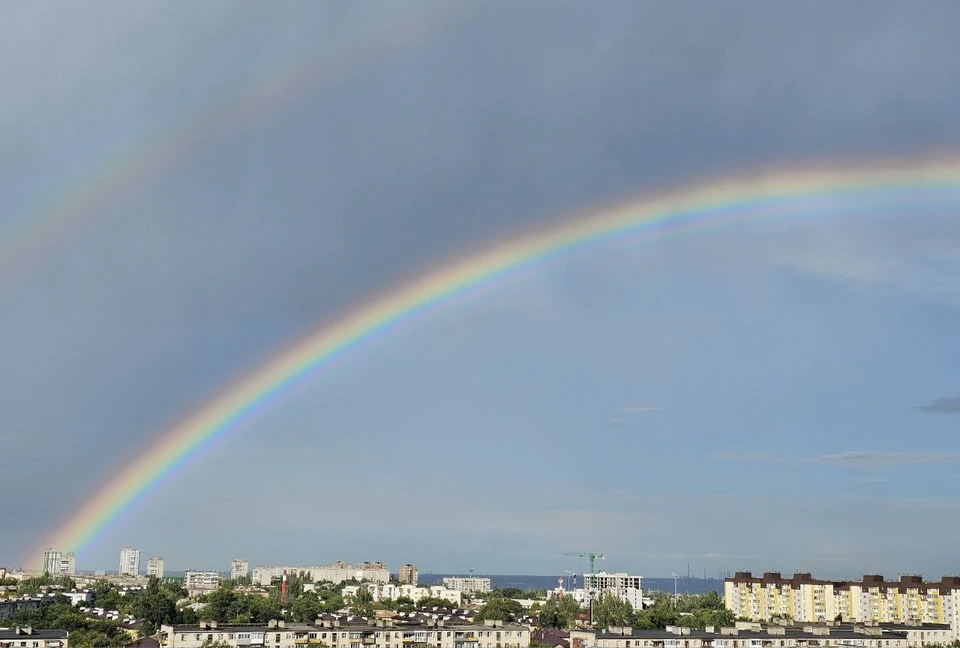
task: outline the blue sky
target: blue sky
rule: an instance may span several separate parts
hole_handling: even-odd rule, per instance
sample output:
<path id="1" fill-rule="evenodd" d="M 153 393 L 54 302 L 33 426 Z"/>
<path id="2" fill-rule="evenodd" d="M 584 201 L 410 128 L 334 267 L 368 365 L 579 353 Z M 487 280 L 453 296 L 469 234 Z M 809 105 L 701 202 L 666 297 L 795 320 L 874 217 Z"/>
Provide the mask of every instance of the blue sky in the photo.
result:
<path id="1" fill-rule="evenodd" d="M 0 75 L 8 89 L 0 100 L 1 230 L 65 185 L 90 177 L 112 157 L 230 96 L 216 125 L 175 160 L 75 221 L 62 238 L 0 277 L 1 489 L 0 565 L 9 566 L 110 474 L 168 426 L 271 353 L 403 277 L 591 205 L 742 170 L 955 149 L 960 139 L 955 5 L 872 4 L 870 9 L 821 5 L 653 3 L 483 5 L 410 4 L 402 12 L 374 2 L 348 6 L 207 2 L 202 9 L 134 2 L 88 6 L 11 4 L 0 7 Z M 487 294 L 422 320 L 298 386 L 284 401 L 207 452 L 79 555 L 80 568 L 112 568 L 123 545 L 165 557 L 170 568 L 223 568 L 237 555 L 257 564 L 318 564 L 338 559 L 417 563 L 423 570 L 558 574 L 580 565 L 564 551 L 603 551 L 608 568 L 655 576 L 683 570 L 800 569 L 830 576 L 855 576 L 866 571 L 952 573 L 941 543 L 957 533 L 960 391 L 956 331 L 960 329 L 960 225 L 953 205 L 892 204 L 877 212 L 836 214 L 653 240 L 636 238 L 555 260 Z M 263 88 L 306 61 L 316 62 L 284 101 L 256 102 Z"/>

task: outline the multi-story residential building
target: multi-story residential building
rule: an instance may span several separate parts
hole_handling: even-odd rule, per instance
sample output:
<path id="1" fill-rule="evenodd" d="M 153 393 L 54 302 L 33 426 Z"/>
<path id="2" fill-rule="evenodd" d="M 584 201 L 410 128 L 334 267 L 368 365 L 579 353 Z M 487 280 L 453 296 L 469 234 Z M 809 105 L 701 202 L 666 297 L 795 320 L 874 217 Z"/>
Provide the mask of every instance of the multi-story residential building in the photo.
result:
<path id="1" fill-rule="evenodd" d="M 950 630 L 945 626 L 892 627 L 845 625 L 836 626 L 816 625 L 788 626 L 775 625 L 764 627 L 759 624 L 737 623 L 735 628 L 722 628 L 708 627 L 704 630 L 668 626 L 665 630 L 635 630 L 631 628 L 610 628 L 602 630 L 571 630 L 569 640 L 570 648 L 773 648 L 855 647 L 862 648 L 920 648 L 924 646 L 945 645 L 949 643 Z"/>
<path id="2" fill-rule="evenodd" d="M 67 630 L 45 630 L 17 627 L 10 629 L 0 629 L 0 648 L 26 647 L 35 648 L 68 648 L 68 634 Z"/>
<path id="3" fill-rule="evenodd" d="M 184 588 L 188 591 L 189 597 L 197 596 L 214 591 L 220 587 L 220 577 L 218 571 L 210 571 L 186 570 L 184 573 Z"/>
<path id="4" fill-rule="evenodd" d="M 76 572 L 76 561 L 74 552 L 63 552 L 47 548 L 44 553 L 44 561 L 43 572 L 50 574 L 51 576 L 74 575 Z"/>
<path id="5" fill-rule="evenodd" d="M 231 574 L 230 578 L 233 580 L 237 580 L 241 578 L 245 578 L 249 576 L 249 564 L 247 560 L 241 559 L 234 559 L 231 563 Z"/>
<path id="6" fill-rule="evenodd" d="M 389 569 L 383 562 L 363 562 L 356 565 L 354 577 L 356 580 L 365 581 L 387 583 L 390 581 L 390 574 Z"/>
<path id="7" fill-rule="evenodd" d="M 418 583 L 418 569 L 416 566 L 409 564 L 404 564 L 399 567 L 398 575 L 398 579 L 401 584 L 411 585 L 416 586 Z"/>
<path id="8" fill-rule="evenodd" d="M 885 581 L 881 575 L 866 575 L 859 581 L 832 581 L 815 579 L 808 573 L 798 573 L 790 578 L 783 578 L 778 572 L 769 572 L 757 578 L 749 572 L 737 572 L 733 578 L 724 581 L 724 604 L 736 617 L 757 621 L 788 619 L 800 622 L 816 622 L 831 621 L 837 618 L 850 622 L 948 624 L 956 630 L 960 628 L 960 577 L 943 577 L 940 581 L 926 582 L 919 576 L 903 576 L 897 581 Z"/>
<path id="9" fill-rule="evenodd" d="M 350 564 L 343 562 L 336 562 L 329 565 L 321 566 L 294 567 L 290 566 L 274 567 L 267 567 L 259 566 L 253 569 L 252 576 L 252 581 L 255 585 L 268 586 L 275 579 L 279 579 L 285 570 L 290 575 L 299 574 L 303 575 L 308 574 L 314 582 L 328 581 L 334 583 L 353 579 L 373 582 L 388 583 L 390 579 L 389 569 L 382 563 L 361 563 L 354 569 Z"/>
<path id="10" fill-rule="evenodd" d="M 150 577 L 163 578 L 164 572 L 164 559 L 161 557 L 154 556 L 149 558 L 147 565 L 147 576 Z"/>
<path id="11" fill-rule="evenodd" d="M 490 578 L 482 577 L 474 577 L 447 577 L 443 578 L 443 584 L 446 588 L 459 591 L 465 593 L 485 593 L 491 591 L 491 582 Z"/>
<path id="12" fill-rule="evenodd" d="M 427 648 L 530 648 L 530 629 L 524 626 L 491 621 L 483 624 L 444 625 L 442 621 L 430 623 L 396 623 L 391 619 L 380 619 L 369 622 L 362 620 L 347 621 L 337 619 L 313 625 L 285 623 L 281 621 L 272 621 L 265 625 L 220 625 L 214 622 L 204 622 L 194 625 L 161 625 L 160 642 L 162 648 L 199 648 L 205 642 L 220 642 L 232 648 L 300 648 L 304 646 L 335 646 L 339 648 L 398 648 L 411 645 Z"/>
<path id="13" fill-rule="evenodd" d="M 372 595 L 374 601 L 387 600 L 394 600 L 401 597 L 410 598 L 415 604 L 425 598 L 438 598 L 447 600 L 458 606 L 462 604 L 463 597 L 462 592 L 435 585 L 427 587 L 418 587 L 411 585 L 396 585 L 389 583 L 363 583 L 365 584 L 344 587 L 342 591 L 344 597 L 351 597 L 362 587 L 368 590 Z"/>
<path id="14" fill-rule="evenodd" d="M 118 573 L 122 576 L 139 576 L 140 572 L 140 549 L 128 548 L 123 548 L 120 554 L 120 563 Z"/>

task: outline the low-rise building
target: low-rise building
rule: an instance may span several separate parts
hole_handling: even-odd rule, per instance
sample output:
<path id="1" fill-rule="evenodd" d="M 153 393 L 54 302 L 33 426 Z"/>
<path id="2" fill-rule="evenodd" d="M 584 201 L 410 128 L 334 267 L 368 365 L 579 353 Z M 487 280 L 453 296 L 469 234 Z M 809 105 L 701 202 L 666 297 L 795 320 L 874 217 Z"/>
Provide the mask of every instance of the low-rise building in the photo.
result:
<path id="1" fill-rule="evenodd" d="M 76 591 L 62 592 L 61 594 L 69 599 L 71 604 L 75 606 L 84 604 L 93 601 L 93 595 L 91 591 L 87 590 L 74 590 Z"/>
<path id="2" fill-rule="evenodd" d="M 234 648 L 299 648 L 303 646 L 324 646 L 340 648 L 399 648 L 412 645 L 422 648 L 530 648 L 530 629 L 525 626 L 491 621 L 483 624 L 444 625 L 442 621 L 430 623 L 397 623 L 390 619 L 367 620 L 355 618 L 351 620 L 333 620 L 315 624 L 295 624 L 273 621 L 265 625 L 244 624 L 234 625 L 220 625 L 214 622 L 204 622 L 192 625 L 162 625 L 160 633 L 160 643 L 163 648 L 199 648 L 205 642 L 220 642 Z"/>
<path id="3" fill-rule="evenodd" d="M 443 578 L 443 584 L 446 588 L 459 591 L 467 594 L 474 593 L 485 593 L 491 591 L 491 582 L 490 578 L 484 577 L 474 577 L 447 577 Z"/>
<path id="4" fill-rule="evenodd" d="M 18 627 L 10 629 L 0 629 L 0 648 L 67 648 L 69 633 L 65 630 L 43 630 L 26 627 Z"/>

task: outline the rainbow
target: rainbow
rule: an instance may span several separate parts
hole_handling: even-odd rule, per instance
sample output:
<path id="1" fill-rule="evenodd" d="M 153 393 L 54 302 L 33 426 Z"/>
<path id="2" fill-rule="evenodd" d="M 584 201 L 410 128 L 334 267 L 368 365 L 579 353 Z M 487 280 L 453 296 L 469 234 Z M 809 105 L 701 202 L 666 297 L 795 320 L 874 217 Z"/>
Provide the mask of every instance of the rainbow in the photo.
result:
<path id="1" fill-rule="evenodd" d="M 309 89 L 337 83 L 357 69 L 423 40 L 426 36 L 467 15 L 466 7 L 451 3 L 450 7 L 420 11 L 409 5 L 390 5 L 360 30 L 344 30 L 337 42 L 279 70 L 274 70 L 253 82 L 229 88 L 172 124 L 158 130 L 127 148 L 113 153 L 93 171 L 47 191 L 40 202 L 0 226 L 0 277 L 40 254 L 65 235 L 73 223 L 95 218 L 105 205 L 120 198 L 172 168 L 189 153 L 233 127 L 251 121 Z"/>
<path id="2" fill-rule="evenodd" d="M 34 551 L 39 556 L 45 546 L 80 551 L 182 465 L 189 463 L 205 448 L 239 426 L 295 384 L 400 325 L 434 310 L 440 305 L 513 275 L 516 271 L 583 247 L 630 235 L 692 231 L 724 225 L 865 205 L 869 208 L 896 198 L 921 202 L 932 197 L 960 205 L 960 159 L 928 159 L 907 163 L 766 174 L 693 186 L 654 197 L 640 197 L 613 207 L 573 216 L 554 227 L 537 231 L 497 244 L 464 259 L 425 274 L 328 323 L 255 370 L 164 433 L 137 459 L 124 466 Z"/>

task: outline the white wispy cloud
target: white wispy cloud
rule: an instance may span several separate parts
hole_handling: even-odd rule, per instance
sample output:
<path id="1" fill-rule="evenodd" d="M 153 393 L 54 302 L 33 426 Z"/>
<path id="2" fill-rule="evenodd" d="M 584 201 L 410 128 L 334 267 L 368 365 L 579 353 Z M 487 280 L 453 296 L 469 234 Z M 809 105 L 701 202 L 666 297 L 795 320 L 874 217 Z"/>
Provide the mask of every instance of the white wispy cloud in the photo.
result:
<path id="1" fill-rule="evenodd" d="M 716 459 L 745 463 L 770 463 L 774 464 L 785 463 L 790 460 L 780 455 L 765 453 L 744 453 L 722 452 L 711 456 Z"/>
<path id="2" fill-rule="evenodd" d="M 803 461 L 805 463 L 833 466 L 861 468 L 878 468 L 905 465 L 915 465 L 960 462 L 960 452 L 904 451 L 849 451 L 840 453 L 820 455 Z"/>
<path id="3" fill-rule="evenodd" d="M 660 406 L 636 406 L 634 407 L 625 407 L 618 410 L 619 412 L 628 413 L 635 413 L 662 411 L 664 408 Z"/>
<path id="4" fill-rule="evenodd" d="M 960 452 L 908 451 L 879 451 L 861 450 L 827 454 L 804 458 L 788 458 L 777 454 L 761 453 L 746 453 L 724 452 L 712 455 L 715 459 L 745 463 L 781 464 L 787 463 L 855 468 L 881 468 L 898 466 L 946 463 L 960 463 Z M 885 480 L 859 480 L 863 481 L 887 481 Z"/>
<path id="5" fill-rule="evenodd" d="M 612 425 L 621 425 L 630 423 L 629 419 L 621 418 L 615 418 L 617 417 L 609 419 L 608 423 Z"/>

